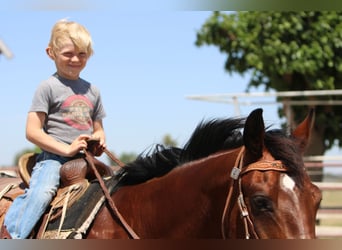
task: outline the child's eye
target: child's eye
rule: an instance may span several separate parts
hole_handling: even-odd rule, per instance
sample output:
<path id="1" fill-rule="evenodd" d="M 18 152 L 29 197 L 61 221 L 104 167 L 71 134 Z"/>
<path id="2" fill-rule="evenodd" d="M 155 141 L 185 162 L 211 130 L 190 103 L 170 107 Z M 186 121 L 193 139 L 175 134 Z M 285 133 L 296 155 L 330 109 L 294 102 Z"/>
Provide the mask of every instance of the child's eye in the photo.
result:
<path id="1" fill-rule="evenodd" d="M 87 57 L 87 53 L 85 52 L 80 52 L 78 56 L 82 58 L 83 58 Z"/>
<path id="2" fill-rule="evenodd" d="M 74 54 L 69 52 L 64 52 L 66 53 L 61 54 L 66 57 L 71 58 L 75 55 Z"/>

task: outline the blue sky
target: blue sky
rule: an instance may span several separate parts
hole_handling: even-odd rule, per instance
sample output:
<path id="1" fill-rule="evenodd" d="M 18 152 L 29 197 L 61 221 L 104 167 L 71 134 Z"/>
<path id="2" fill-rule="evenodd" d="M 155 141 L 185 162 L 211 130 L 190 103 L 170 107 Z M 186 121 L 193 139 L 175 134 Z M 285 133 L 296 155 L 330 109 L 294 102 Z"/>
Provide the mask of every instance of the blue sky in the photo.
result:
<path id="1" fill-rule="evenodd" d="M 220 53 L 216 47 L 206 46 L 199 48 L 195 46 L 196 33 L 211 14 L 211 11 L 133 10 L 126 9 L 118 11 L 110 5 L 93 10 L 86 10 L 82 8 L 71 12 L 65 3 L 63 10 L 51 11 L 48 7 L 39 5 L 42 1 L 30 1 L 39 3 L 34 8 L 18 7 L 18 1 L 9 1 L 14 5 L 0 11 L 0 38 L 10 49 L 15 56 L 9 61 L 4 56 L 0 56 L 0 73 L 2 89 L 0 101 L 1 109 L 1 149 L 0 166 L 12 165 L 15 154 L 24 149 L 34 146 L 25 139 L 25 125 L 27 112 L 37 85 L 55 72 L 54 63 L 46 56 L 45 51 L 50 35 L 51 28 L 58 19 L 67 18 L 79 22 L 86 26 L 93 36 L 95 53 L 82 73 L 82 77 L 98 86 L 101 92 L 107 115 L 104 121 L 108 148 L 118 155 L 124 152 L 140 153 L 155 143 L 161 142 L 164 135 L 169 134 L 181 145 L 185 143 L 198 123 L 203 119 L 236 116 L 233 105 L 189 100 L 186 96 L 198 94 L 205 95 L 244 92 L 250 76 L 230 75 L 224 71 L 225 55 Z M 279 127 L 279 119 L 276 112 L 277 106 L 263 106 L 266 124 Z M 247 115 L 257 106 L 241 106 L 241 115 Z"/>
<path id="2" fill-rule="evenodd" d="M 109 148 L 115 152 L 141 152 L 154 143 L 160 142 L 165 134 L 169 134 L 182 145 L 188 138 L 198 122 L 204 118 L 231 116 L 235 114 L 232 106 L 189 100 L 185 96 L 195 94 L 210 94 L 226 92 L 242 92 L 246 87 L 247 79 L 229 76 L 224 70 L 225 56 L 213 47 L 203 47 L 199 48 L 195 46 L 196 32 L 211 14 L 211 12 L 163 11 L 99 11 L 95 12 L 81 11 L 17 11 L 1 13 L 0 36 L 14 54 L 13 59 L 7 60 L 2 56 L 0 60 L 0 72 L 3 91 L 1 101 L 2 110 L 1 123 L 5 126 L 3 143 L 10 142 L 0 160 L 0 164 L 10 164 L 15 153 L 26 147 L 32 146 L 26 140 L 24 135 L 26 115 L 37 85 L 55 71 L 54 63 L 45 55 L 45 50 L 53 23 L 62 18 L 67 18 L 84 24 L 92 34 L 95 52 L 81 76 L 100 88 L 107 114 L 104 123 L 107 134 Z"/>

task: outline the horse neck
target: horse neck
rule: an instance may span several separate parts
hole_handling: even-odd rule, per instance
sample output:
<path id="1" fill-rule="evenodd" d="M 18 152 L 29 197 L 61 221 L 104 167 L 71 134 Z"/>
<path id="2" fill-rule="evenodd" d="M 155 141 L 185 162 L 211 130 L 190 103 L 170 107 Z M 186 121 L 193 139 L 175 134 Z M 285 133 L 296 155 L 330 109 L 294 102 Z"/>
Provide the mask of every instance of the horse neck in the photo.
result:
<path id="1" fill-rule="evenodd" d="M 228 186 L 231 180 L 230 175 L 233 168 L 237 163 L 237 158 L 242 148 L 232 150 L 219 152 L 198 161 L 188 164 L 192 166 L 194 172 L 199 172 L 200 174 L 195 178 L 198 179 L 198 182 L 202 187 L 205 182 L 207 187 L 211 187 L 214 189 L 218 188 L 220 189 L 224 186 Z"/>
<path id="2" fill-rule="evenodd" d="M 196 237 L 207 237 L 220 238 L 222 237 L 221 226 L 222 219 L 230 185 L 233 180 L 230 176 L 232 168 L 237 164 L 236 160 L 242 148 L 220 152 L 200 160 L 190 163 L 179 169 L 179 174 L 175 174 L 175 181 L 177 178 L 179 182 L 188 183 L 191 179 L 191 188 L 189 188 L 189 183 L 183 190 L 185 197 L 193 197 L 193 201 L 187 203 L 188 207 L 193 205 L 192 209 L 201 210 L 202 216 L 201 218 L 196 218 L 196 214 L 193 214 L 193 220 L 202 222 L 203 227 L 198 226 L 198 233 L 203 235 L 196 235 Z M 236 196 L 234 195 L 231 200 L 236 200 Z M 181 182 L 179 178 L 185 178 Z"/>
<path id="3" fill-rule="evenodd" d="M 140 237 L 147 238 L 187 238 L 191 237 L 196 238 L 221 238 L 221 221 L 223 210 L 227 195 L 230 178 L 230 170 L 233 166 L 239 150 L 233 150 L 212 155 L 203 159 L 191 162 L 175 169 L 168 174 L 162 177 L 153 179 L 147 182 L 137 185 L 123 188 L 114 196 L 120 210 L 126 213 L 126 217 L 134 224 L 143 218 L 144 222 L 139 225 L 135 229 L 138 234 L 144 232 Z M 134 202 L 131 208 L 127 201 L 127 196 Z M 146 232 L 145 222 L 150 226 Z"/>

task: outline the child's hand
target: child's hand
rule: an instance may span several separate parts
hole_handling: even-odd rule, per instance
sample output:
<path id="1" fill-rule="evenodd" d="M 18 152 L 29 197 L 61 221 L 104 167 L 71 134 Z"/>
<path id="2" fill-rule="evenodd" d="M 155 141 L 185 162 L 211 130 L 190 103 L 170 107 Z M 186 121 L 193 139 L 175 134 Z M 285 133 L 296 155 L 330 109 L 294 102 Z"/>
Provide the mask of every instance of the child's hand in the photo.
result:
<path id="1" fill-rule="evenodd" d="M 80 151 L 87 148 L 87 140 L 88 140 L 92 137 L 89 135 L 83 134 L 79 136 L 69 145 L 69 150 L 68 155 L 71 157 L 75 155 Z"/>

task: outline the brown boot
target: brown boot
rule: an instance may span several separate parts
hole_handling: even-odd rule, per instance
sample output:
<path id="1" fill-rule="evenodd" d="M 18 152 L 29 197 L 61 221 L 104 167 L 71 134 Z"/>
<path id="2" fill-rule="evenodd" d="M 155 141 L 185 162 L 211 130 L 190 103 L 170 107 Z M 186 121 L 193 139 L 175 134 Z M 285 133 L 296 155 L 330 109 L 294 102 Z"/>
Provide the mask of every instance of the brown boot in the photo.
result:
<path id="1" fill-rule="evenodd" d="M 12 239 L 12 238 L 5 225 L 3 223 L 0 230 L 0 239 Z"/>

